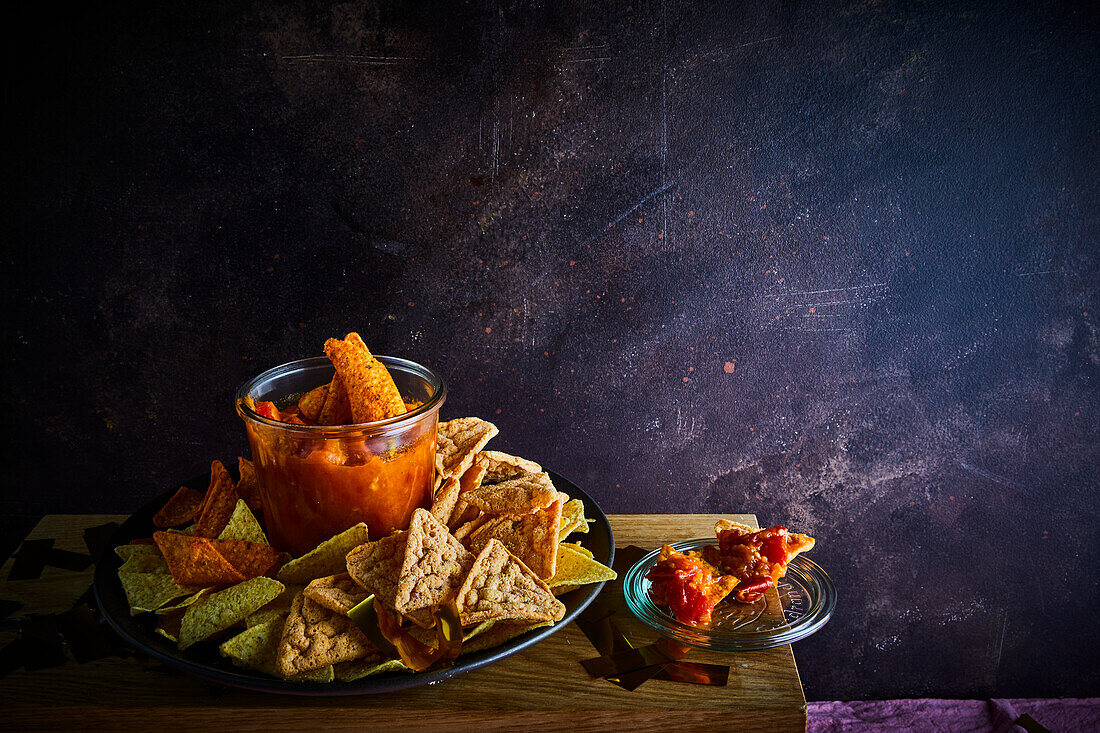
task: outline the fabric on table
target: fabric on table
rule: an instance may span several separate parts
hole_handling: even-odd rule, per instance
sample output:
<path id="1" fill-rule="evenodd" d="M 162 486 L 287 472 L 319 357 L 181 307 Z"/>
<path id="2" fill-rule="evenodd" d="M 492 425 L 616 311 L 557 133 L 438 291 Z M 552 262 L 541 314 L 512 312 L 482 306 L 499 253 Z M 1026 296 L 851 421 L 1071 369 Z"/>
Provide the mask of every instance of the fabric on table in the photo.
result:
<path id="1" fill-rule="evenodd" d="M 1078 699 L 949 700 L 941 699 L 926 699 L 808 703 L 808 733 L 862 733 L 866 731 L 902 731 L 918 733 L 1024 733 L 1026 729 L 1013 723 L 1021 716 L 1027 714 L 1037 723 L 1053 733 L 1067 733 L 1079 731 L 1100 731 L 1100 698 Z"/>

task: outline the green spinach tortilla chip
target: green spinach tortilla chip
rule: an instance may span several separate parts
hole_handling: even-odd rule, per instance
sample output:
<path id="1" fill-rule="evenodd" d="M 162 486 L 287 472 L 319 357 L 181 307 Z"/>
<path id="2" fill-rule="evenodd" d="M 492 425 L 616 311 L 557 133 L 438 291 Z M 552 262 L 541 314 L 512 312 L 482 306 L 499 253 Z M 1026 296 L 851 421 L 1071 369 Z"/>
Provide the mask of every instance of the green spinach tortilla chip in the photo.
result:
<path id="1" fill-rule="evenodd" d="M 347 572 L 346 556 L 352 549 L 368 542 L 368 531 L 365 523 L 360 522 L 347 530 L 318 545 L 315 549 L 303 556 L 292 560 L 281 568 L 277 574 L 278 579 L 284 582 L 306 584 L 317 578 Z"/>
<path id="2" fill-rule="evenodd" d="M 279 595 L 285 587 L 282 583 L 265 577 L 256 577 L 211 594 L 188 607 L 182 619 L 179 646 L 182 650 L 238 623 Z"/>

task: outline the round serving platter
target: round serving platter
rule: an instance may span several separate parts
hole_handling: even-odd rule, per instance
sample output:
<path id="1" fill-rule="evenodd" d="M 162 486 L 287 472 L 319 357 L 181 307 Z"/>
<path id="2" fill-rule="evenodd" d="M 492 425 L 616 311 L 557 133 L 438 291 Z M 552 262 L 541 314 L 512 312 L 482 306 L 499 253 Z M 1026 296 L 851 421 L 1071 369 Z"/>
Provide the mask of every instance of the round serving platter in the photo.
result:
<path id="1" fill-rule="evenodd" d="M 389 692 L 439 682 L 499 661 L 547 638 L 567 625 L 593 601 L 603 588 L 604 583 L 587 585 L 558 597 L 566 607 L 565 618 L 551 626 L 538 628 L 493 648 L 461 657 L 449 667 L 423 673 L 387 672 L 346 683 L 293 682 L 273 678 L 261 673 L 236 667 L 219 654 L 216 642 L 201 642 L 181 652 L 174 643 L 154 632 L 153 614 L 132 615 L 117 574 L 121 561 L 113 549 L 136 539 L 151 536 L 155 529 L 151 518 L 177 490 L 172 489 L 136 512 L 120 526 L 95 567 L 94 590 L 99 610 L 121 637 L 136 649 L 170 666 L 212 682 L 251 690 L 283 694 L 317 696 L 356 695 Z M 580 540 L 599 562 L 610 567 L 614 559 L 614 537 L 605 514 L 587 493 L 557 473 L 548 472 L 558 490 L 583 501 L 586 517 L 592 520 L 588 534 L 570 536 L 571 541 Z M 208 476 L 199 476 L 185 484 L 202 492 L 210 482 Z"/>
<path id="2" fill-rule="evenodd" d="M 627 572 L 623 581 L 624 595 L 631 612 L 643 622 L 661 634 L 694 647 L 726 652 L 755 651 L 788 644 L 803 639 L 819 630 L 830 618 L 835 608 L 837 598 L 835 586 L 822 568 L 802 554 L 795 557 L 788 566 L 786 575 L 779 580 L 775 590 L 754 603 L 741 603 L 728 599 L 716 605 L 710 627 L 699 628 L 680 622 L 670 614 L 667 608 L 654 602 L 649 593 L 650 581 L 645 577 L 656 563 L 660 550 L 654 550 L 642 558 Z M 684 552 L 718 544 L 714 537 L 671 543 L 674 549 Z"/>

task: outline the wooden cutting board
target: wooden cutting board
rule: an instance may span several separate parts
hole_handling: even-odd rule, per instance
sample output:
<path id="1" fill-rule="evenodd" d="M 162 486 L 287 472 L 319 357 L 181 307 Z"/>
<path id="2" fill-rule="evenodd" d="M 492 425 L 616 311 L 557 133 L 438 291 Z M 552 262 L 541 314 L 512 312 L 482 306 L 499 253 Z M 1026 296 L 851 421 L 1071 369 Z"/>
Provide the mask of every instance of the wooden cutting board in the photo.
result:
<path id="1" fill-rule="evenodd" d="M 0 700 L 6 729 L 143 730 L 298 731 L 320 727 L 377 730 L 499 731 L 525 729 L 532 731 L 668 731 L 672 730 L 805 731 L 805 701 L 790 645 L 758 652 L 726 654 L 693 650 L 687 660 L 731 665 L 728 686 L 714 687 L 650 680 L 631 693 L 603 680 L 589 678 L 579 662 L 597 655 L 582 632 L 571 624 L 547 640 L 501 662 L 438 684 L 385 695 L 316 698 L 269 695 L 215 686 L 150 661 L 111 658 L 80 665 L 71 660 L 62 666 L 31 672 L 19 670 L 0 680 Z M 39 579 L 0 583 L 0 599 L 20 601 L 24 607 L 15 614 L 63 612 L 91 585 L 92 569 L 76 572 L 47 567 Z M 664 542 L 711 536 L 717 515 L 611 515 L 610 520 L 618 547 L 632 544 L 654 549 Z M 93 515 L 47 515 L 27 539 L 54 538 L 56 548 L 86 553 L 82 530 L 125 516 Z M 627 612 L 618 583 L 609 585 L 599 600 L 617 610 L 616 621 L 635 644 L 653 642 L 658 637 Z M 754 515 L 724 515 L 757 526 Z M 0 647 L 15 639 L 14 632 L 0 632 Z M 8 560 L 0 573 L 6 579 L 13 561 Z"/>

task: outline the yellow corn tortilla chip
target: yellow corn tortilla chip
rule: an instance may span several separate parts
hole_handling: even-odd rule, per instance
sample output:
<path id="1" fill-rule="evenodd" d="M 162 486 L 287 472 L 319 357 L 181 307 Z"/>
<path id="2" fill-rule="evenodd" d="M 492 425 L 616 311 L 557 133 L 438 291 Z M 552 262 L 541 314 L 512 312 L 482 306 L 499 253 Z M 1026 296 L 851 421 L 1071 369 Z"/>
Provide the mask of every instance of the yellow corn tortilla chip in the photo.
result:
<path id="1" fill-rule="evenodd" d="M 553 596 L 545 582 L 529 569 L 498 540 L 493 537 L 486 545 L 475 561 L 457 595 L 456 604 L 464 627 L 490 620 L 558 621 L 565 615 L 565 606 Z"/>
<path id="2" fill-rule="evenodd" d="M 473 463 L 477 454 L 491 438 L 498 434 L 498 428 L 493 424 L 475 417 L 466 417 L 438 423 L 437 432 L 437 467 L 444 479 L 463 475 Z"/>
<path id="3" fill-rule="evenodd" d="M 559 540 L 563 540 L 574 532 L 588 533 L 588 523 L 585 516 L 583 502 L 579 499 L 569 499 L 563 504 L 561 526 L 559 533 Z"/>
<path id="4" fill-rule="evenodd" d="M 182 650 L 240 622 L 279 595 L 286 588 L 281 582 L 261 576 L 247 580 L 214 593 L 187 607 L 182 620 L 179 647 Z"/>
<path id="5" fill-rule="evenodd" d="M 406 537 L 406 547 L 393 607 L 404 615 L 423 609 L 430 611 L 452 598 L 466 575 L 475 558 L 466 549 L 430 511 L 420 508 L 414 511 Z"/>
<path id="6" fill-rule="evenodd" d="M 323 542 L 313 550 L 299 558 L 292 560 L 280 569 L 276 577 L 286 583 L 307 584 L 317 578 L 344 572 L 346 565 L 345 557 L 352 549 L 368 542 L 368 529 L 365 523 L 360 522 L 347 530 Z"/>
<path id="7" fill-rule="evenodd" d="M 239 498 L 229 521 L 218 537 L 219 540 L 232 540 L 245 541 L 265 545 L 270 545 L 260 525 L 244 500 Z"/>
<path id="8" fill-rule="evenodd" d="M 387 660 L 379 662 L 359 660 L 357 661 L 343 662 L 333 665 L 336 680 L 342 682 L 352 682 L 376 674 L 393 671 L 411 671 L 401 660 Z"/>
<path id="9" fill-rule="evenodd" d="M 219 651 L 223 656 L 227 657 L 237 666 L 258 671 L 276 677 L 281 677 L 276 662 L 279 645 L 283 630 L 283 621 L 270 621 L 251 627 L 219 645 Z M 333 667 L 329 666 L 303 673 L 288 679 L 295 681 L 330 682 L 334 680 Z"/>
<path id="10" fill-rule="evenodd" d="M 404 414 L 407 410 L 393 379 L 384 365 L 374 358 L 358 334 L 353 332 L 348 334 L 343 341 L 336 339 L 327 339 L 324 348 L 348 394 L 352 417 L 355 423 L 368 423 Z"/>
<path id="11" fill-rule="evenodd" d="M 177 613 L 181 614 L 181 618 L 185 608 L 191 605 L 199 600 L 213 590 L 210 588 L 204 588 L 170 605 L 164 606 L 156 610 L 157 615 L 167 615 Z"/>
<path id="12" fill-rule="evenodd" d="M 143 573 L 119 572 L 119 578 L 129 603 L 131 615 L 155 611 L 175 599 L 197 592 L 198 588 L 178 584 L 169 573 Z"/>
<path id="13" fill-rule="evenodd" d="M 561 544 L 558 548 L 557 568 L 554 577 L 546 582 L 552 588 L 569 585 L 582 585 L 599 582 L 615 580 L 617 576 L 614 570 L 605 566 L 591 558 L 567 545 Z"/>
<path id="14" fill-rule="evenodd" d="M 118 573 L 169 573 L 167 562 L 158 549 L 156 553 L 127 553 L 129 556 L 119 568 Z"/>
<path id="15" fill-rule="evenodd" d="M 480 486 L 463 494 L 463 498 L 470 504 L 477 507 L 484 513 L 495 515 L 509 515 L 516 516 L 530 514 L 549 506 L 558 499 L 558 493 L 547 473 L 529 474 L 495 484 Z"/>
<path id="16" fill-rule="evenodd" d="M 577 543 L 565 542 L 559 543 L 559 547 L 568 547 L 584 555 L 589 558 L 595 557 L 591 550 Z"/>

